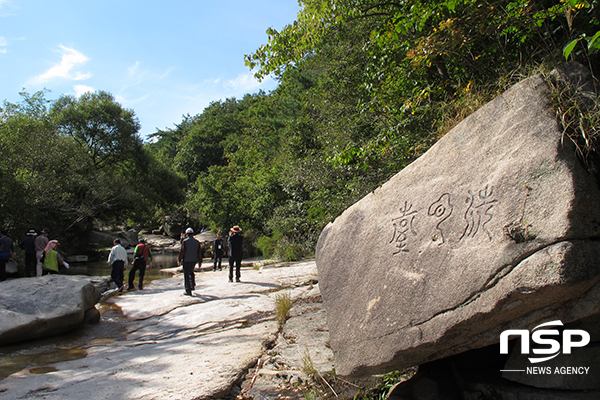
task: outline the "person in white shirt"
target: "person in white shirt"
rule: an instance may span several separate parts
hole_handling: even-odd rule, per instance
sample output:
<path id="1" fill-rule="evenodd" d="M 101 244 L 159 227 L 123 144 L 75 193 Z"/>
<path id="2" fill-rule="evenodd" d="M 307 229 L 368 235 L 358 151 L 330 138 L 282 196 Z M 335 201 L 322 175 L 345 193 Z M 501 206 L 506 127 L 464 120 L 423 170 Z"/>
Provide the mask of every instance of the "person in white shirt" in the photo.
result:
<path id="1" fill-rule="evenodd" d="M 114 245 L 112 248 L 108 258 L 108 263 L 111 267 L 111 277 L 115 283 L 119 291 L 122 292 L 124 283 L 124 275 L 125 265 L 128 259 L 126 250 L 121 244 L 120 239 L 114 239 Z"/>

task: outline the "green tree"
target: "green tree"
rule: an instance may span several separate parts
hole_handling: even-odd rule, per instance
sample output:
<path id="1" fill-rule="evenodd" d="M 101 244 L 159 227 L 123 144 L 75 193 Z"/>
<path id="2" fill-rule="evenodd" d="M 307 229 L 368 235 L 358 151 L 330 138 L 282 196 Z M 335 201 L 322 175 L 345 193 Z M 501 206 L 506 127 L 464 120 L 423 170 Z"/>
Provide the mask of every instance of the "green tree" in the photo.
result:
<path id="1" fill-rule="evenodd" d="M 95 226 L 154 221 L 157 215 L 183 202 L 186 181 L 151 155 L 140 143 L 134 118 L 123 124 L 134 128 L 128 136 L 111 130 L 115 142 L 124 137 L 122 147 L 117 143 L 108 143 L 107 134 L 85 131 L 89 138 L 88 142 L 81 142 L 84 130 L 65 132 L 66 127 L 94 125 L 85 121 L 87 114 L 96 122 L 103 118 L 111 119 L 104 114 L 107 108 L 117 114 L 115 104 L 107 105 L 100 102 L 75 100 L 70 109 L 64 96 L 60 107 L 45 98 L 45 90 L 32 95 L 22 91 L 22 101 L 18 103 L 4 102 L 0 110 L 0 174 L 3 184 L 0 190 L 0 224 L 11 229 L 16 238 L 31 228 L 49 227 L 56 236 L 64 239 L 66 251 L 72 251 L 80 245 L 85 251 L 87 233 Z M 134 114 L 129 111 L 121 114 L 126 119 Z M 112 99 L 111 95 L 101 95 L 105 99 Z M 74 123 L 67 121 L 67 117 L 73 118 Z M 106 140 L 101 146 L 99 138 Z"/>
<path id="2" fill-rule="evenodd" d="M 133 110 L 123 108 L 114 98 L 112 94 L 102 91 L 94 92 L 86 92 L 78 98 L 66 95 L 61 96 L 53 105 L 51 110 L 58 128 L 65 134 L 73 138 L 88 154 L 95 169 L 99 170 L 111 165 L 119 164 L 136 156 L 142 145 L 142 141 L 138 134 L 141 126 Z"/>

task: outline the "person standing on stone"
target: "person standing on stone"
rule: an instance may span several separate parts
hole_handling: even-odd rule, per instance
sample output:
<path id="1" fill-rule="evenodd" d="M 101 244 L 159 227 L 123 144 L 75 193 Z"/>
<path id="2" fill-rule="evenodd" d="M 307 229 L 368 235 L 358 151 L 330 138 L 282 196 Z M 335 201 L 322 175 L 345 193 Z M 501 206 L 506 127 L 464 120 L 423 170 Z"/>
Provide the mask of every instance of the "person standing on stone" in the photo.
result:
<path id="1" fill-rule="evenodd" d="M 213 255 L 214 260 L 213 269 L 213 273 L 217 268 L 222 271 L 222 260 L 224 253 L 224 245 L 221 232 L 218 232 L 216 237 L 213 242 L 211 254 Z"/>
<path id="2" fill-rule="evenodd" d="M 56 249 L 56 247 L 61 244 L 56 240 L 50 240 L 44 249 L 44 253 L 42 262 L 43 270 L 43 275 L 59 273 L 61 267 L 68 269 L 70 268 L 69 264 L 65 262 L 60 254 Z"/>
<path id="3" fill-rule="evenodd" d="M 229 261 L 229 282 L 233 282 L 233 273 L 234 265 L 235 263 L 236 277 L 236 282 L 241 282 L 241 270 L 242 250 L 243 242 L 242 229 L 237 225 L 230 229 L 228 239 L 228 243 L 229 247 L 228 251 Z"/>
<path id="4" fill-rule="evenodd" d="M 111 277 L 116 285 L 119 292 L 122 292 L 124 285 L 124 274 L 125 266 L 128 260 L 127 255 L 125 248 L 121 245 L 121 241 L 118 238 L 113 241 L 114 245 L 112 248 L 108 258 L 108 263 L 111 267 Z"/>
<path id="5" fill-rule="evenodd" d="M 22 241 L 19 245 L 20 248 L 25 251 L 25 271 L 26 277 L 36 276 L 36 265 L 37 263 L 35 245 L 35 241 L 37 234 L 34 230 L 30 230 L 27 234 L 27 238 Z"/>
<path id="6" fill-rule="evenodd" d="M 7 279 L 6 272 L 6 263 L 11 257 L 15 258 L 14 250 L 14 246 L 12 240 L 8 236 L 8 230 L 1 230 L 0 233 L 0 281 L 4 281 Z"/>
<path id="7" fill-rule="evenodd" d="M 134 288 L 135 272 L 139 270 L 139 282 L 138 289 L 141 290 L 143 289 L 143 280 L 145 273 L 147 262 L 149 270 L 152 265 L 152 259 L 150 247 L 146 244 L 143 238 L 138 240 L 139 242 L 134 251 L 134 259 L 132 263 L 133 266 L 129 273 L 128 280 L 128 290 L 133 290 Z"/>
<path id="8" fill-rule="evenodd" d="M 42 276 L 43 272 L 42 263 L 41 259 L 44 253 L 45 248 L 49 242 L 48 236 L 49 232 L 48 228 L 44 228 L 39 236 L 37 236 L 34 242 L 37 263 L 36 264 L 36 276 Z"/>
<path id="9" fill-rule="evenodd" d="M 183 240 L 178 258 L 178 265 L 183 265 L 184 277 L 184 284 L 185 290 L 184 294 L 190 296 L 192 295 L 192 291 L 195 290 L 195 278 L 194 269 L 196 264 L 202 265 L 202 256 L 203 254 L 202 247 L 199 241 L 193 237 L 194 232 L 192 228 L 187 228 L 185 233 L 187 237 Z"/>

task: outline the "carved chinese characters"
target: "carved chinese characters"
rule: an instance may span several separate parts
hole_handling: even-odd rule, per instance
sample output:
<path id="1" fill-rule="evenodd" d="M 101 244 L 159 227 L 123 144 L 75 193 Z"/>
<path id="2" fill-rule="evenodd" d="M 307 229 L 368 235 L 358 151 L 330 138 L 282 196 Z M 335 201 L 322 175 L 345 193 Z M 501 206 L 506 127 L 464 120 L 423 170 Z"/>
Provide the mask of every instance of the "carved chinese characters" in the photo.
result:
<path id="1" fill-rule="evenodd" d="M 395 248 L 394 255 L 409 251 L 407 241 L 409 232 L 414 236 L 418 235 L 414 229 L 414 220 L 418 211 L 412 210 L 412 204 L 409 205 L 406 201 L 404 207 L 400 209 L 400 216 L 392 219 L 394 230 L 393 239 L 389 242 L 394 244 Z"/>
<path id="2" fill-rule="evenodd" d="M 488 228 L 488 224 L 494 218 L 493 209 L 499 201 L 495 198 L 494 186 L 488 185 L 474 194 L 472 190 L 468 190 L 466 196 L 455 196 L 459 201 L 454 200 L 452 193 L 445 193 L 427 207 L 427 212 L 422 212 L 409 201 L 405 201 L 403 206 L 399 207 L 399 213 L 391 219 L 393 235 L 389 243 L 393 246 L 393 255 L 398 255 L 410 252 L 410 241 L 418 239 L 418 231 L 424 235 L 431 233 L 429 238 L 424 239 L 436 242 L 438 246 L 447 245 L 455 245 L 469 238 L 484 237 L 491 241 L 494 235 Z M 456 227 L 456 224 L 461 224 L 460 229 L 453 229 L 454 232 L 461 232 L 460 236 L 452 238 L 448 231 L 451 226 Z M 462 202 L 460 197 L 465 198 Z"/>

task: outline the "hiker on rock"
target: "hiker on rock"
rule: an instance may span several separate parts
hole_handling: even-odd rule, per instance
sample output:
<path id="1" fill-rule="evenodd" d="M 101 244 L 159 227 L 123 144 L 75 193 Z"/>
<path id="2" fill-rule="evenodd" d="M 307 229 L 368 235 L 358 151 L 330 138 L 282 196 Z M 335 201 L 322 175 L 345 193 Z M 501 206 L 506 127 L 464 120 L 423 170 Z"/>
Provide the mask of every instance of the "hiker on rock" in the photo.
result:
<path id="1" fill-rule="evenodd" d="M 119 292 L 122 292 L 124 284 L 124 274 L 125 266 L 128 260 L 127 255 L 125 248 L 121 245 L 121 241 L 118 238 L 113 241 L 114 245 L 112 248 L 108 258 L 108 263 L 111 267 L 111 277 L 116 285 Z"/>
<path id="2" fill-rule="evenodd" d="M 234 265 L 235 263 L 236 278 L 236 282 L 241 282 L 241 272 L 242 248 L 243 242 L 242 229 L 237 225 L 230 229 L 228 240 L 229 248 L 228 252 L 229 260 L 229 282 L 233 282 L 233 273 Z"/>
<path id="3" fill-rule="evenodd" d="M 3 229 L 0 233 L 0 281 L 3 281 L 7 279 L 6 272 L 6 265 L 8 261 L 11 257 L 15 258 L 14 250 L 14 246 L 12 240 L 8 236 L 8 231 Z"/>
<path id="4" fill-rule="evenodd" d="M 36 264 L 36 276 L 42 276 L 43 272 L 42 263 L 42 257 L 44 254 L 44 250 L 49 242 L 48 236 L 49 234 L 49 228 L 44 228 L 39 236 L 37 236 L 34 242 L 37 263 Z"/>
<path id="5" fill-rule="evenodd" d="M 221 232 L 218 232 L 213 242 L 211 254 L 213 255 L 214 261 L 213 268 L 213 272 L 217 270 L 217 268 L 222 271 L 222 260 L 224 253 L 224 245 L 222 237 Z"/>
<path id="6" fill-rule="evenodd" d="M 194 233 L 193 228 L 187 228 L 185 232 L 187 237 L 183 240 L 178 258 L 178 265 L 183 266 L 184 276 L 184 284 L 185 290 L 184 294 L 190 296 L 195 289 L 195 278 L 194 269 L 197 262 L 201 268 L 203 254 L 202 247 L 199 241 L 193 237 Z"/>
<path id="7" fill-rule="evenodd" d="M 141 290 L 143 289 L 143 279 L 145 274 L 147 262 L 149 270 L 152 266 L 152 257 L 150 247 L 146 244 L 143 238 L 138 241 L 139 242 L 134 251 L 134 259 L 132 263 L 133 266 L 129 273 L 128 280 L 128 290 L 133 290 L 134 288 L 135 273 L 139 270 L 139 282 L 138 289 Z"/>
<path id="8" fill-rule="evenodd" d="M 61 244 L 56 240 L 50 240 L 46 246 L 44 250 L 44 254 L 42 256 L 42 263 L 43 275 L 52 274 L 56 274 L 60 272 L 61 268 L 69 269 L 70 267 L 68 263 L 64 261 L 62 257 L 56 249 L 56 247 Z"/>
<path id="9" fill-rule="evenodd" d="M 36 258 L 35 241 L 37 234 L 32 228 L 27 234 L 27 238 L 22 241 L 19 245 L 20 248 L 25 251 L 25 271 L 26 277 L 36 277 L 36 266 L 37 262 Z"/>

